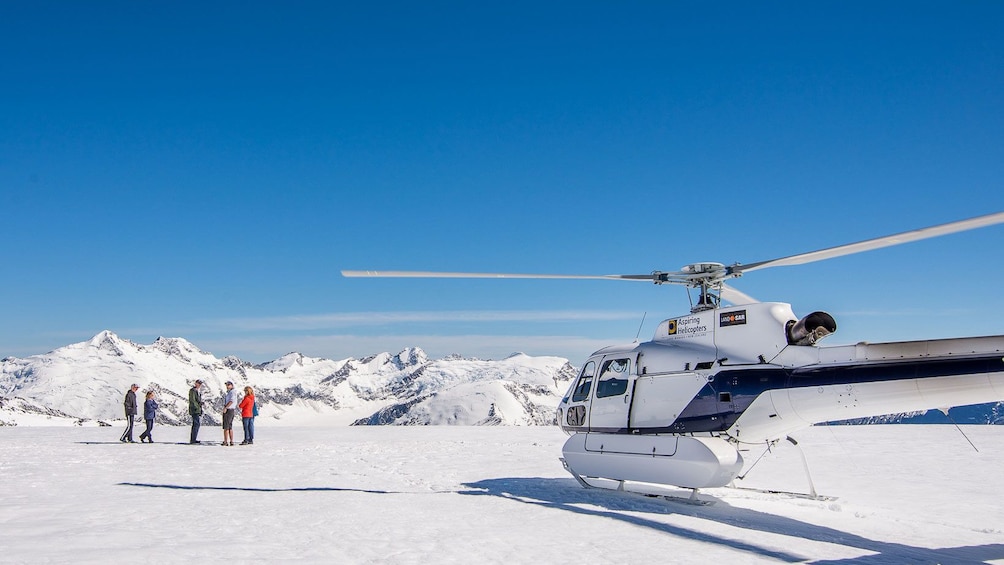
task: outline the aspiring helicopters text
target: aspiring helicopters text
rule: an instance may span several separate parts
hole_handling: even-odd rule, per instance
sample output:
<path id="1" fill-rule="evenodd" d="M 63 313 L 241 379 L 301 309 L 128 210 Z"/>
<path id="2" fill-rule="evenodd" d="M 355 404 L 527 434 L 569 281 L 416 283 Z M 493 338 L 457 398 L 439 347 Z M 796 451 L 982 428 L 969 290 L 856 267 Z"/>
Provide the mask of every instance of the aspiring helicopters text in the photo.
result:
<path id="1" fill-rule="evenodd" d="M 1004 223 L 1004 211 L 979 217 L 777 259 L 748 264 L 693 263 L 678 271 L 631 275 L 555 275 L 390 271 L 341 271 L 345 277 L 550 278 L 639 280 L 683 285 L 699 292 L 691 312 L 661 321 L 651 341 L 601 349 L 589 357 L 557 409 L 558 424 L 571 435 L 563 447 L 564 465 L 583 485 L 592 487 L 591 478 L 662 484 L 695 489 L 728 485 L 745 465 L 739 448 L 744 444 L 772 444 L 798 429 L 824 422 L 1004 400 L 1004 336 L 992 336 L 820 347 L 819 342 L 837 329 L 834 318 L 822 311 L 798 318 L 788 303 L 758 302 L 724 282 L 762 268 L 803 264 L 996 224 Z"/>

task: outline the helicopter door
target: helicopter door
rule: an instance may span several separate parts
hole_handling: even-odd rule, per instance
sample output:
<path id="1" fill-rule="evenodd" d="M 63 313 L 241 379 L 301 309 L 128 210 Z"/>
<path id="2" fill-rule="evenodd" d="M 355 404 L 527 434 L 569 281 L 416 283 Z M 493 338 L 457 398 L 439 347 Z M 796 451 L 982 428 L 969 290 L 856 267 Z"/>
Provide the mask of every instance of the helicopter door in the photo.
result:
<path id="1" fill-rule="evenodd" d="M 585 428 L 588 423 L 589 402 L 594 382 L 598 360 L 590 360 L 583 367 L 577 380 L 568 397 L 568 406 L 564 416 L 565 421 L 561 423 L 563 428 Z"/>
<path id="2" fill-rule="evenodd" d="M 629 386 L 632 380 L 631 370 L 632 364 L 630 358 L 625 356 L 612 356 L 603 359 L 596 380 L 596 384 L 589 417 L 589 425 L 590 431 L 609 432 L 623 432 L 627 427 L 630 399 Z"/>

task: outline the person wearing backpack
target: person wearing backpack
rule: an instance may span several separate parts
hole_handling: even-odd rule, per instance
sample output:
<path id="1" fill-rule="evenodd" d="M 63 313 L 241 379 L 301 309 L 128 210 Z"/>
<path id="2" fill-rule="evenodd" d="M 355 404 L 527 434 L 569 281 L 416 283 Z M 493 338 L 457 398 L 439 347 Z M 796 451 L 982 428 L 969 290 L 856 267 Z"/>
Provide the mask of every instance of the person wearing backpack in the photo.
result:
<path id="1" fill-rule="evenodd" d="M 250 439 L 253 440 L 255 435 L 255 421 L 259 413 L 259 405 L 255 396 L 255 400 L 253 404 L 252 416 L 251 421 L 249 427 L 250 435 Z"/>
<path id="2" fill-rule="evenodd" d="M 239 406 L 241 410 L 244 435 L 244 439 L 240 445 L 253 445 L 253 424 L 254 414 L 256 410 L 256 405 L 253 390 L 250 386 L 245 386 L 244 391 L 244 395 L 240 402 Z"/>

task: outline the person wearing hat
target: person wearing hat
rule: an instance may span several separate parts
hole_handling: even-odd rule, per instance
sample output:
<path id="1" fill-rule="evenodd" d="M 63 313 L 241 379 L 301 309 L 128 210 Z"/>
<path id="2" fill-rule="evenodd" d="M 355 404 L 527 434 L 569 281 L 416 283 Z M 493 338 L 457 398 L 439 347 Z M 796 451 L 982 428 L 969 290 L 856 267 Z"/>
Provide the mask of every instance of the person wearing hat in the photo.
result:
<path id="1" fill-rule="evenodd" d="M 203 384 L 201 380 L 196 380 L 189 392 L 189 412 L 192 418 L 192 424 L 190 440 L 189 444 L 195 444 L 202 443 L 198 440 L 198 436 L 203 410 L 201 396 L 199 390 Z"/>
<path id="2" fill-rule="evenodd" d="M 224 397 L 223 416 L 223 446 L 234 446 L 233 433 L 233 421 L 235 417 L 236 399 L 236 394 L 233 383 L 228 380 L 225 384 L 227 391 Z"/>
<path id="3" fill-rule="evenodd" d="M 134 419 L 137 414 L 137 403 L 135 391 L 140 387 L 134 383 L 126 393 L 124 401 L 125 416 L 127 421 L 125 430 L 120 438 L 121 443 L 135 443 L 133 436 L 133 431 Z"/>

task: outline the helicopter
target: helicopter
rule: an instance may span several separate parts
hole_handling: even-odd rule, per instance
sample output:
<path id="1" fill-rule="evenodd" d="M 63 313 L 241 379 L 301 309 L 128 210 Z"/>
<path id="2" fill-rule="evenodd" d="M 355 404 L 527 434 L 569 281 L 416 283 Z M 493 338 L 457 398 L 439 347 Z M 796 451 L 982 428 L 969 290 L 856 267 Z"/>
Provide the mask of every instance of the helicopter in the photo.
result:
<path id="1" fill-rule="evenodd" d="M 344 277 L 525 278 L 627 280 L 686 286 L 697 295 L 690 312 L 662 320 L 650 341 L 604 347 L 588 357 L 556 409 L 557 424 L 570 436 L 562 448 L 562 465 L 586 488 L 612 483 L 622 490 L 626 481 L 692 489 L 694 499 L 698 489 L 728 486 L 738 477 L 745 463 L 741 452 L 755 445 L 773 445 L 795 431 L 820 423 L 999 401 L 1004 400 L 1004 335 L 831 346 L 820 346 L 819 342 L 836 331 L 836 320 L 820 310 L 799 318 L 786 302 L 760 302 L 725 283 L 751 272 L 774 267 L 799 265 L 1003 223 L 1002 212 L 750 264 L 706 262 L 691 263 L 676 271 L 655 271 L 645 274 L 584 275 L 342 270 Z"/>

